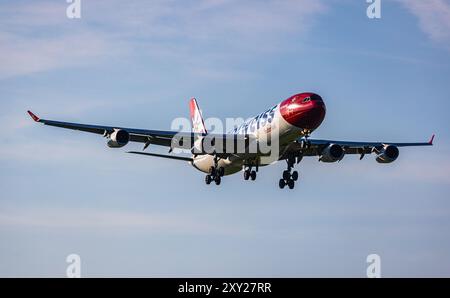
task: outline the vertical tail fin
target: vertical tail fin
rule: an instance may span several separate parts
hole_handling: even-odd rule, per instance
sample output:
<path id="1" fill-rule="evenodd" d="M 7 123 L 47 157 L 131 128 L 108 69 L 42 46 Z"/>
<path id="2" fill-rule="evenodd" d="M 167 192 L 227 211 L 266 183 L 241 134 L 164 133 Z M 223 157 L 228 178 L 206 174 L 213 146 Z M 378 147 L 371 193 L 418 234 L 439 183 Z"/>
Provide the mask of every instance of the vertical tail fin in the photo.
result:
<path id="1" fill-rule="evenodd" d="M 205 127 L 201 112 L 198 106 L 197 102 L 195 98 L 192 98 L 189 103 L 190 110 L 190 114 L 192 125 L 192 132 L 197 133 L 207 133 L 206 127 Z"/>

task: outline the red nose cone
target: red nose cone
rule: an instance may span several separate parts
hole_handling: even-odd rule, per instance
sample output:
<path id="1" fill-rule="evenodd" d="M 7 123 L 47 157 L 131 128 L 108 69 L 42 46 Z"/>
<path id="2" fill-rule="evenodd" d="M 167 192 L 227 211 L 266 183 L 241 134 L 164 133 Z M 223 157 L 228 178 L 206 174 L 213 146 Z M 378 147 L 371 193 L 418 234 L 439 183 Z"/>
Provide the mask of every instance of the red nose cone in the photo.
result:
<path id="1" fill-rule="evenodd" d="M 325 116 L 326 110 L 325 104 L 320 96 L 316 94 L 312 93 L 300 93 L 302 94 L 297 94 L 287 99 L 280 104 L 280 112 L 283 118 L 290 124 L 299 128 L 304 129 L 313 130 L 317 128 L 322 122 Z"/>

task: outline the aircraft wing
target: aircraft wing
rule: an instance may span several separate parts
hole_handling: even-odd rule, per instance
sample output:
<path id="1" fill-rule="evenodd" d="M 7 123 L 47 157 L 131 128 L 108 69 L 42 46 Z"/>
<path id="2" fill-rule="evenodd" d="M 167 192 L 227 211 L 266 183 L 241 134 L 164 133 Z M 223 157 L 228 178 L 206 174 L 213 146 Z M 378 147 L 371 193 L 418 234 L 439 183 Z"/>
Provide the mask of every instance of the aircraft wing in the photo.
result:
<path id="1" fill-rule="evenodd" d="M 285 154 L 302 151 L 304 156 L 313 156 L 320 155 L 324 148 L 331 144 L 335 144 L 341 146 L 344 150 L 346 154 L 361 154 L 362 156 L 365 154 L 369 154 L 384 147 L 385 146 L 390 145 L 398 147 L 419 146 L 429 146 L 433 145 L 433 141 L 435 135 L 433 134 L 430 140 L 426 142 L 410 142 L 406 143 L 398 142 L 364 142 L 346 141 L 332 140 L 314 139 L 308 138 L 307 140 L 304 138 L 300 138 L 295 142 L 289 145 L 286 150 Z"/>
<path id="2" fill-rule="evenodd" d="M 148 145 L 153 144 L 175 148 L 191 149 L 194 145 L 194 141 L 199 137 L 218 138 L 222 140 L 224 145 L 230 139 L 235 141 L 248 139 L 250 136 L 231 134 L 213 134 L 197 133 L 155 130 L 149 130 L 132 128 L 128 128 L 116 126 L 105 126 L 66 122 L 43 119 L 38 117 L 29 110 L 28 113 L 34 121 L 50 126 L 82 131 L 106 136 L 112 133 L 116 130 L 123 130 L 129 133 L 129 141 L 144 143 L 145 145 L 144 150 Z"/>
<path id="3" fill-rule="evenodd" d="M 30 111 L 28 111 L 29 115 L 31 116 L 34 121 L 42 123 L 46 125 L 51 126 L 69 129 L 82 131 L 101 135 L 105 135 L 111 133 L 115 130 L 120 129 L 124 130 L 128 132 L 130 136 L 130 141 L 136 142 L 147 143 L 150 139 L 150 143 L 170 147 L 173 137 L 179 132 L 171 131 L 149 130 L 130 128 L 96 125 L 83 124 L 77 123 L 65 122 L 43 119 L 41 119 L 35 115 Z M 184 133 L 190 137 L 191 133 Z"/>

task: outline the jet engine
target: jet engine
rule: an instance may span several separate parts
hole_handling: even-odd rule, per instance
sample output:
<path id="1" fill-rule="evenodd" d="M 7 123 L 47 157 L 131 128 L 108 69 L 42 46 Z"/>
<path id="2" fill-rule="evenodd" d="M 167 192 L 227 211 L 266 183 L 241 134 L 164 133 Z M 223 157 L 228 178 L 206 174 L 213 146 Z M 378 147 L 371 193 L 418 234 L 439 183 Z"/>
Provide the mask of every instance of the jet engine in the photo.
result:
<path id="1" fill-rule="evenodd" d="M 345 154 L 344 150 L 341 145 L 334 144 L 330 144 L 322 150 L 319 160 L 323 162 L 325 162 L 329 163 L 339 161 L 343 158 Z"/>
<path id="2" fill-rule="evenodd" d="M 396 146 L 390 145 L 385 145 L 382 149 L 377 152 L 377 154 L 376 161 L 379 163 L 390 163 L 394 161 L 398 158 L 399 154 L 399 150 Z"/>
<path id="3" fill-rule="evenodd" d="M 107 143 L 108 147 L 113 148 L 119 148 L 124 146 L 129 142 L 130 138 L 130 136 L 128 132 L 124 130 L 120 129 L 115 129 L 113 133 L 111 133 L 108 137 L 108 141 Z"/>

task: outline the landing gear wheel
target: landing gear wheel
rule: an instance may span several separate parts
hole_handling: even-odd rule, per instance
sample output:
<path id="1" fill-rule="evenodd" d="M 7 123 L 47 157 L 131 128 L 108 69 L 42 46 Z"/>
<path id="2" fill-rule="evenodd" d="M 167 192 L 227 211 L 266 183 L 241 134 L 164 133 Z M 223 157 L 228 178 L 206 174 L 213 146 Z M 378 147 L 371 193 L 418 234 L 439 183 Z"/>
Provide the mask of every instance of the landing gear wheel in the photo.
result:
<path id="1" fill-rule="evenodd" d="M 223 175 L 224 177 L 225 169 L 222 167 L 220 167 L 218 170 L 218 175 L 222 177 Z"/>
<path id="2" fill-rule="evenodd" d="M 205 183 L 208 185 L 211 183 L 212 179 L 210 175 L 206 175 L 205 178 Z"/>
<path id="3" fill-rule="evenodd" d="M 250 175 L 250 171 L 246 170 L 244 172 L 244 180 L 249 180 Z"/>
<path id="4" fill-rule="evenodd" d="M 216 185 L 220 185 L 221 181 L 221 177 L 220 176 L 216 176 L 214 179 Z"/>
<path id="5" fill-rule="evenodd" d="M 286 184 L 284 179 L 280 179 L 279 181 L 279 185 L 280 189 L 283 189 L 284 188 Z"/>
<path id="6" fill-rule="evenodd" d="M 295 170 L 292 174 L 292 179 L 293 181 L 297 181 L 298 179 L 298 172 L 296 171 Z"/>
<path id="7" fill-rule="evenodd" d="M 290 171 L 286 170 L 284 171 L 283 172 L 283 176 L 282 174 L 283 179 L 287 181 L 289 180 L 291 176 Z"/>
<path id="8" fill-rule="evenodd" d="M 293 189 L 295 184 L 294 181 L 295 180 L 290 179 L 290 181 L 289 179 L 287 183 L 289 188 L 289 189 Z"/>
<path id="9" fill-rule="evenodd" d="M 256 174 L 257 176 L 256 171 L 251 171 L 250 174 L 251 179 L 253 182 L 256 178 Z"/>

